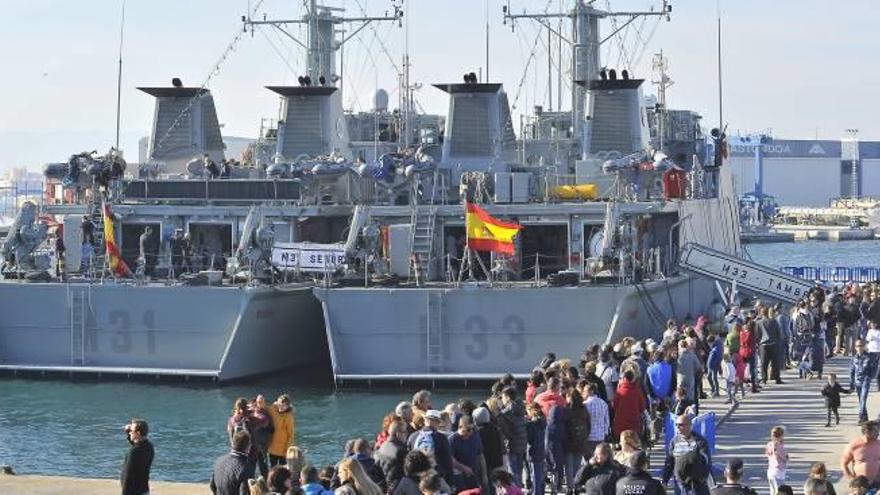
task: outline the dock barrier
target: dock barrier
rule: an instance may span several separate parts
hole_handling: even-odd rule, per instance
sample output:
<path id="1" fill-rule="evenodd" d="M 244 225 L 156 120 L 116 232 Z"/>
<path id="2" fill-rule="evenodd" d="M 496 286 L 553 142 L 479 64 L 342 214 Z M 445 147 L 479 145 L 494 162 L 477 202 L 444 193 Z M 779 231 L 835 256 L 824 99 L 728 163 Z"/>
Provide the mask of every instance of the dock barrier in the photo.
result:
<path id="1" fill-rule="evenodd" d="M 781 272 L 803 279 L 828 283 L 865 282 L 871 282 L 880 280 L 880 267 L 803 267 L 787 266 L 781 268 Z"/>

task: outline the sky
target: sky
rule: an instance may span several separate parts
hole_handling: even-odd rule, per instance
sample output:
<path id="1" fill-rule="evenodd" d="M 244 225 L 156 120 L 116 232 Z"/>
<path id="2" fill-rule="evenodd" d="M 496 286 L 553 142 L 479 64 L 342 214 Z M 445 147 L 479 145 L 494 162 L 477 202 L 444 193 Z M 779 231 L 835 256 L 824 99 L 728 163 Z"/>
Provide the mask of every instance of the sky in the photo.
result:
<path id="1" fill-rule="evenodd" d="M 877 0 L 849 0 L 836 4 L 817 0 L 720 0 L 723 30 L 724 121 L 733 132 L 771 131 L 776 138 L 839 139 L 846 129 L 857 128 L 861 139 L 880 140 L 880 121 L 874 88 L 880 79 L 880 64 L 876 63 L 880 40 L 876 35 Z M 4 76 L 0 78 L 0 170 L 16 165 L 39 169 L 43 163 L 66 160 L 69 154 L 88 149 L 105 150 L 114 143 L 121 0 L 0 0 L 5 22 L 0 34 L 0 56 Z M 304 52 L 280 34 L 264 28 L 243 35 L 215 72 L 215 64 L 241 29 L 241 17 L 257 0 L 127 0 L 125 6 L 121 142 L 129 160 L 137 158 L 137 140 L 149 132 L 153 100 L 135 87 L 167 85 L 172 77 L 180 77 L 186 85 L 211 88 L 225 135 L 254 137 L 263 117 L 276 117 L 279 99 L 263 86 L 293 84 L 305 70 Z M 535 22 L 520 19 L 513 30 L 502 22 L 501 6 L 509 3 L 511 11 L 551 12 L 572 6 L 573 0 L 401 0 L 408 24 L 412 82 L 422 84 L 416 95 L 421 110 L 446 114 L 446 96 L 430 84 L 459 81 L 464 72 L 484 70 L 487 18 L 490 36 L 490 81 L 504 83 L 512 104 L 516 128 L 519 114 L 539 104 L 548 107 L 546 34 L 539 36 Z M 648 20 L 602 46 L 603 65 L 629 69 L 634 76 L 648 79 L 645 90 L 652 93 L 651 55 L 662 50 L 669 62 L 668 73 L 675 83 L 668 91 L 669 107 L 696 110 L 713 126 L 718 120 L 715 0 L 674 0 L 671 22 Z M 406 30 L 393 23 L 375 23 L 345 44 L 343 97 L 346 109 L 369 110 L 376 87 L 389 91 L 393 108 L 398 100 L 397 73 L 404 51 Z M 326 4 L 347 7 L 347 16 L 392 12 L 391 0 L 327 0 Z M 301 16 L 301 0 L 264 0 L 257 14 L 277 19 Z M 611 8 L 620 11 L 644 10 L 660 4 L 659 0 L 611 0 Z M 552 56 L 553 92 L 556 101 L 556 55 Z M 608 20 L 600 28 L 605 37 L 613 27 Z M 608 0 L 596 0 L 595 6 L 607 8 Z"/>

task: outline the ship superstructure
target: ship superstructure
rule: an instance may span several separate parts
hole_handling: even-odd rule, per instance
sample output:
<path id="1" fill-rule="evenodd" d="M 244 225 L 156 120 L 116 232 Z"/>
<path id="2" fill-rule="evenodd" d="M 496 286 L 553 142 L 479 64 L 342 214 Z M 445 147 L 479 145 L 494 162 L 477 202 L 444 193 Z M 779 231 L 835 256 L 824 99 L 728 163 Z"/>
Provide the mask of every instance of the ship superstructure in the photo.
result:
<path id="1" fill-rule="evenodd" d="M 616 15 L 576 1 L 571 10 L 557 14 L 505 14 L 505 20 L 561 18 L 573 22 L 572 112 L 537 113 L 519 141 L 513 135 L 507 94 L 499 83 L 478 83 L 474 74 L 466 74 L 463 83 L 434 85 L 448 94 L 449 102 L 442 157 L 431 170 L 413 173 L 408 205 L 371 205 L 361 245 L 363 263 L 349 269 L 346 276 L 314 289 L 322 304 L 334 375 L 338 382 L 413 379 L 437 380 L 487 378 L 506 372 L 525 374 L 549 351 L 579 354 L 587 344 L 631 336 L 635 338 L 657 337 L 667 318 L 685 319 L 705 312 L 716 298 L 711 281 L 680 272 L 676 261 L 680 247 L 689 241 L 735 255 L 740 252 L 736 204 L 727 171 L 697 148 L 697 133 L 669 142 L 679 147 L 675 157 L 665 154 L 658 145 L 650 146 L 641 79 L 598 65 L 599 19 Z M 515 256 L 469 252 L 464 219 L 465 201 L 478 204 L 493 216 L 522 225 Z M 669 15 L 666 4 L 657 12 L 619 14 L 629 19 L 642 15 Z"/>

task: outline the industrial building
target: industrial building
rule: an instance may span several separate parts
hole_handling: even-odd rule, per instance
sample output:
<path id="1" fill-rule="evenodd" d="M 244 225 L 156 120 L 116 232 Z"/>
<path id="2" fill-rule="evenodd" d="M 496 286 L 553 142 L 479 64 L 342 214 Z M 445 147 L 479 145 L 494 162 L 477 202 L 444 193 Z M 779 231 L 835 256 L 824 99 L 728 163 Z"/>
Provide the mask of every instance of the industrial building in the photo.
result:
<path id="1" fill-rule="evenodd" d="M 779 206 L 806 206 L 819 207 L 828 206 L 831 200 L 837 198 L 874 196 L 880 198 L 880 141 L 857 141 L 853 136 L 839 140 L 800 140 L 776 139 L 759 135 L 730 138 L 730 161 L 738 194 L 757 191 L 774 196 Z M 759 175 L 762 179 L 758 184 Z"/>

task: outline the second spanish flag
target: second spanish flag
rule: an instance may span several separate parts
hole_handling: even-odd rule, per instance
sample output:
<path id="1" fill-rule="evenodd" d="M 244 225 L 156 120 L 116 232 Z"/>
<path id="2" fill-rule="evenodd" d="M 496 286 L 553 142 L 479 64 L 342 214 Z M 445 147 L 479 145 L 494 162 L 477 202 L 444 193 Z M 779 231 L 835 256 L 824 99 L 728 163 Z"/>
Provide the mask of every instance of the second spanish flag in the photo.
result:
<path id="1" fill-rule="evenodd" d="M 476 251 L 493 252 L 511 255 L 515 253 L 514 239 L 522 226 L 516 223 L 507 222 L 494 218 L 481 208 L 471 203 L 466 204 L 466 231 L 468 247 Z"/>
<path id="2" fill-rule="evenodd" d="M 106 251 L 107 262 L 113 275 L 119 277 L 131 277 L 132 274 L 128 266 L 121 256 L 118 246 L 115 241 L 115 231 L 113 223 L 113 218 L 110 206 L 105 203 L 102 205 L 103 213 L 104 240 Z"/>

